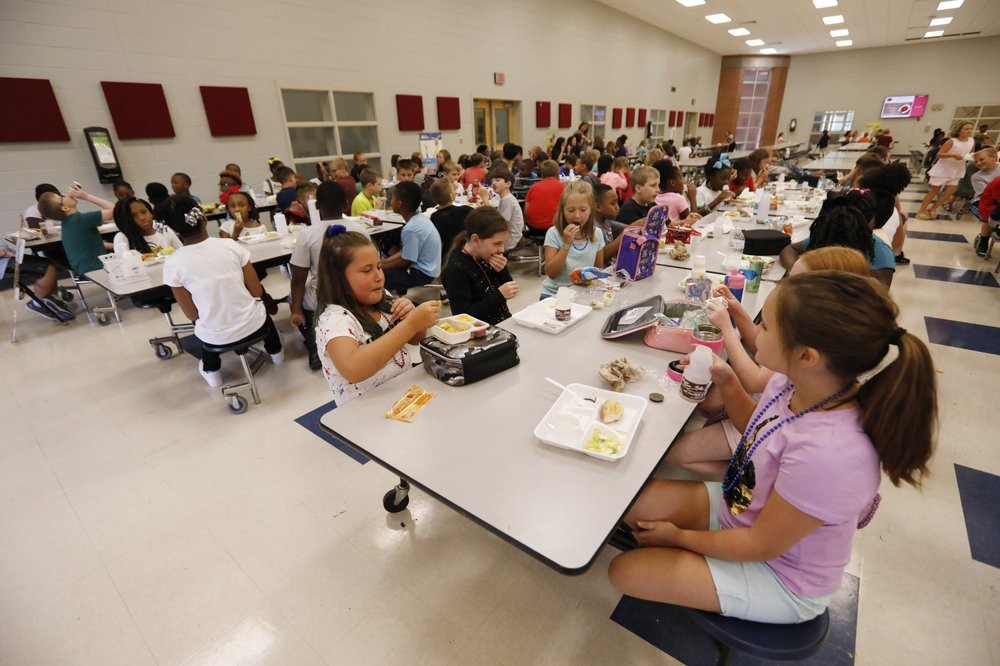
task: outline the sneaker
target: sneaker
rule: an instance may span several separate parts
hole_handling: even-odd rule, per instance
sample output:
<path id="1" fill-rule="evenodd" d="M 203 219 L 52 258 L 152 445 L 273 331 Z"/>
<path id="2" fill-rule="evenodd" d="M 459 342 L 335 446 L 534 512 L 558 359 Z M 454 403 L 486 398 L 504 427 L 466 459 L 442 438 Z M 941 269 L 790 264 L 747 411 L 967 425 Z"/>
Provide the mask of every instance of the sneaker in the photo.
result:
<path id="1" fill-rule="evenodd" d="M 201 360 L 199 362 L 199 371 L 202 376 L 210 387 L 216 388 L 221 386 L 223 381 L 222 379 L 221 370 L 209 371 L 204 370 Z"/>
<path id="2" fill-rule="evenodd" d="M 911 263 L 911 260 L 905 256 L 905 254 L 901 252 L 900 254 L 895 256 L 895 263 L 898 265 L 907 265 Z"/>
<path id="3" fill-rule="evenodd" d="M 50 310 L 38 300 L 32 299 L 25 303 L 25 308 L 30 311 L 56 321 L 62 321 L 58 315 L 53 311 Z"/>
<path id="4" fill-rule="evenodd" d="M 981 257 L 985 258 L 988 250 L 990 237 L 988 236 L 979 236 L 976 245 L 976 254 Z"/>
<path id="5" fill-rule="evenodd" d="M 310 369 L 314 371 L 318 370 L 322 368 L 322 363 L 320 358 L 317 352 L 311 351 L 308 356 L 308 362 Z"/>
<path id="6" fill-rule="evenodd" d="M 273 365 L 281 365 L 284 360 L 284 351 L 282 350 L 269 356 Z"/>
<path id="7" fill-rule="evenodd" d="M 66 304 L 62 301 L 50 296 L 40 300 L 56 313 L 61 321 L 68 322 L 76 319 L 76 315 L 67 308 Z"/>

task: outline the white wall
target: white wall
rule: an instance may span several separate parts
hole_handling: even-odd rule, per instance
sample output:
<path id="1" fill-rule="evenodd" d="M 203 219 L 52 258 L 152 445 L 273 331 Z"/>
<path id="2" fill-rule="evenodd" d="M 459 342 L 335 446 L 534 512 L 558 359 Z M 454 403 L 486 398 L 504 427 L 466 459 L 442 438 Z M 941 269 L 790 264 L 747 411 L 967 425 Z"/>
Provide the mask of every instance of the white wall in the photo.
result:
<path id="1" fill-rule="evenodd" d="M 879 122 L 890 131 L 900 148 L 921 150 L 935 128 L 940 127 L 947 131 L 956 106 L 1000 104 L 1000 94 L 992 83 L 989 64 L 1000 51 L 1000 36 L 978 39 L 921 43 L 896 47 L 850 50 L 791 57 L 779 127 L 790 140 L 808 140 L 814 113 L 829 110 L 855 110 L 854 128 L 863 132 L 866 122 Z M 923 119 L 879 119 L 884 97 L 904 94 L 929 94 L 928 109 Z M 788 123 L 791 118 L 798 119 L 798 129 L 793 135 L 788 132 Z M 934 104 L 944 104 L 941 111 L 929 110 Z"/>
<path id="2" fill-rule="evenodd" d="M 150 180 L 167 182 L 172 171 L 186 171 L 194 180 L 193 193 L 210 200 L 216 194 L 217 172 L 229 161 L 240 163 L 246 180 L 255 185 L 263 181 L 267 156 L 291 157 L 277 90 L 297 85 L 374 92 L 383 156 L 417 150 L 417 134 L 397 130 L 394 94 L 422 94 L 426 131 L 436 130 L 436 95 L 460 97 L 463 130 L 445 133 L 444 144 L 455 155 L 474 149 L 472 99 L 481 97 L 522 101 L 521 145 L 544 144 L 545 129 L 535 129 L 534 101 L 550 100 L 555 125 L 558 102 L 573 103 L 573 128 L 579 121 L 579 104 L 607 104 L 609 128 L 612 106 L 710 111 L 714 109 L 721 57 L 598 3 L 569 0 L 510 0 L 500 3 L 481 0 L 365 1 L 299 0 L 295 3 L 258 0 L 222 4 L 205 0 L 58 0 L 51 2 L 4 0 L 0 9 L 0 76 L 50 78 L 72 139 L 69 143 L 0 144 L 0 229 L 14 229 L 38 182 L 51 182 L 62 189 L 73 180 L 110 199 L 110 187 L 99 185 L 81 129 L 91 125 L 110 127 L 126 177 L 139 193 Z M 101 80 L 162 83 L 177 135 L 171 139 L 118 141 L 100 86 Z M 198 85 L 248 86 L 257 128 L 255 138 L 211 138 Z M 506 72 L 506 85 L 493 85 L 493 71 Z M 642 130 L 623 130 L 636 143 Z"/>

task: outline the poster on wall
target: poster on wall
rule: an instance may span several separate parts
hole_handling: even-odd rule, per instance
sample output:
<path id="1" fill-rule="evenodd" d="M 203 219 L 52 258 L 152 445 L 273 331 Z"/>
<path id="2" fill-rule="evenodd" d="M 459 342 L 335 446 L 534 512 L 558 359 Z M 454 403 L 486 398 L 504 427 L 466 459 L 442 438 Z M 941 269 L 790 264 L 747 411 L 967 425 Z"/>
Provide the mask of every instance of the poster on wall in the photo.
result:
<path id="1" fill-rule="evenodd" d="M 437 161 L 437 154 L 443 147 L 442 136 L 442 132 L 420 132 L 419 137 L 420 151 L 423 157 L 423 163 L 424 167 L 432 169 L 436 167 Z"/>

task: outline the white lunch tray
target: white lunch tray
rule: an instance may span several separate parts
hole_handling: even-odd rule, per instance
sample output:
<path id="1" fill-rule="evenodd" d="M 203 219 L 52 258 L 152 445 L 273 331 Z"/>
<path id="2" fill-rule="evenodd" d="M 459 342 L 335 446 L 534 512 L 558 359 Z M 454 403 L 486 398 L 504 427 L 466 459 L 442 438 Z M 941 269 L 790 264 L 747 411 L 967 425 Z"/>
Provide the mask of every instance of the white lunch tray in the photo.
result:
<path id="1" fill-rule="evenodd" d="M 282 236 L 276 232 L 268 232 L 261 234 L 257 234 L 249 236 L 244 236 L 239 239 L 240 242 L 246 244 L 256 244 L 271 241 L 279 240 Z"/>
<path id="2" fill-rule="evenodd" d="M 592 312 L 592 307 L 583 304 L 573 303 L 571 307 L 571 317 L 569 321 L 558 321 L 555 317 L 555 297 L 539 301 L 511 315 L 514 321 L 524 326 L 541 330 L 553 334 L 557 334 L 578 323 Z"/>
<path id="3" fill-rule="evenodd" d="M 638 429 L 647 405 L 647 399 L 640 397 L 575 383 L 568 385 L 535 428 L 533 433 L 541 442 L 556 447 L 575 451 L 607 461 L 615 461 L 625 456 Z M 585 449 L 584 442 L 597 423 L 621 436 L 623 442 L 617 455 L 609 455 Z M 620 421 L 604 425 L 600 420 L 600 406 L 609 398 L 617 400 L 622 404 L 624 412 Z M 593 403 L 585 398 L 595 398 Z M 577 422 L 575 426 L 571 423 L 574 418 Z"/>

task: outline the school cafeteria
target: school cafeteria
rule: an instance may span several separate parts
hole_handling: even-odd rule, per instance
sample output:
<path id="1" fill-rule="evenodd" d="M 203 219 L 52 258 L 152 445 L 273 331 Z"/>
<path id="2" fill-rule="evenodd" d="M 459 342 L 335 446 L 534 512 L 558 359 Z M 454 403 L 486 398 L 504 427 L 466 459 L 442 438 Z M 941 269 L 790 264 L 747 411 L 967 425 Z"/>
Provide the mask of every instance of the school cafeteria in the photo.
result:
<path id="1" fill-rule="evenodd" d="M 0 665 L 562 665 L 647 664 L 1000 665 L 1000 468 L 995 403 L 1000 361 L 1000 96 L 989 83 L 989 63 L 1000 51 L 1000 4 L 991 0 L 598 0 L 245 2 L 233 5 L 175 0 L 8 0 L 0 6 L 0 436 Z"/>

